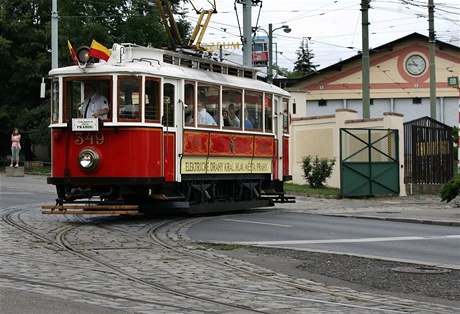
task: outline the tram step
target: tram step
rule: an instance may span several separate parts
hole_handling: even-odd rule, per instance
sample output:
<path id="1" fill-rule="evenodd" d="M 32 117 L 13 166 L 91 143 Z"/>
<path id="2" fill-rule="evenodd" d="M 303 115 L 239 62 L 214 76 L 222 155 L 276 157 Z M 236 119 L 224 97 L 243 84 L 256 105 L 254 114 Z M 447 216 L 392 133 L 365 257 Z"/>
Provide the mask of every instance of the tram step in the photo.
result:
<path id="1" fill-rule="evenodd" d="M 164 194 L 153 194 L 151 197 L 156 200 L 167 201 L 178 201 L 185 200 L 185 196 L 168 196 Z"/>
<path id="2" fill-rule="evenodd" d="M 273 189 L 263 189 L 262 192 L 262 194 L 267 195 L 284 195 L 285 193 L 284 191 L 280 192 L 278 192 Z"/>
<path id="3" fill-rule="evenodd" d="M 297 199 L 293 196 L 287 196 L 281 195 L 278 197 L 273 197 L 273 202 L 278 203 L 293 203 L 297 202 L 294 200 Z"/>
<path id="4" fill-rule="evenodd" d="M 121 215 L 130 215 L 139 213 L 138 205 L 85 205 L 43 205 L 42 208 L 43 209 L 42 214 L 98 214 Z"/>
<path id="5" fill-rule="evenodd" d="M 42 214 L 71 214 L 75 215 L 82 214 L 89 214 L 110 215 L 132 215 L 137 214 L 140 212 L 138 210 L 134 210 L 122 211 L 123 210 L 113 211 L 109 210 L 93 211 L 82 210 L 76 211 L 62 210 L 58 211 L 48 210 L 44 210 L 43 209 Z"/>

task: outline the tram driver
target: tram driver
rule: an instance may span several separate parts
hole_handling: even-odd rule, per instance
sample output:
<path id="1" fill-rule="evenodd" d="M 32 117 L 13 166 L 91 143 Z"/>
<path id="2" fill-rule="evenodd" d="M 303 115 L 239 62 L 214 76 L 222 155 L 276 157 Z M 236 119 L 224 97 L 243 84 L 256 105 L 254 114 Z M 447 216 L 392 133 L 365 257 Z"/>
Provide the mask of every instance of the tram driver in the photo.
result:
<path id="1" fill-rule="evenodd" d="M 85 91 L 85 96 L 84 100 L 78 108 L 82 118 L 94 118 L 107 119 L 107 115 L 109 111 L 109 105 L 106 97 L 100 94 L 98 90 L 95 82 L 89 82 L 85 84 L 84 93 Z"/>

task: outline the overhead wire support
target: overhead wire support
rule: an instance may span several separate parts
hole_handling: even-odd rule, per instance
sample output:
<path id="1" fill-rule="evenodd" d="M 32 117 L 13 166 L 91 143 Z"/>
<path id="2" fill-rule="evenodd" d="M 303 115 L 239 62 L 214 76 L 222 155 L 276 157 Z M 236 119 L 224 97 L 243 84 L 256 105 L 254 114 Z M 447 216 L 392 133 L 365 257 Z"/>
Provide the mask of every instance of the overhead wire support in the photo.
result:
<path id="1" fill-rule="evenodd" d="M 174 50 L 176 49 L 177 45 L 183 46 L 183 41 L 176 23 L 171 6 L 168 0 L 155 0 L 156 5 L 159 11 L 161 17 L 163 21 L 167 35 L 170 41 L 170 48 Z"/>
<path id="2" fill-rule="evenodd" d="M 201 51 L 201 43 L 206 30 L 211 18 L 212 14 L 217 13 L 215 0 L 214 0 L 212 4 L 209 0 L 206 1 L 213 7 L 209 10 L 204 10 L 202 9 L 198 10 L 193 3 L 192 0 L 187 0 L 192 6 L 196 13 L 200 15 L 196 25 L 188 43 L 188 47 L 193 47 Z"/>

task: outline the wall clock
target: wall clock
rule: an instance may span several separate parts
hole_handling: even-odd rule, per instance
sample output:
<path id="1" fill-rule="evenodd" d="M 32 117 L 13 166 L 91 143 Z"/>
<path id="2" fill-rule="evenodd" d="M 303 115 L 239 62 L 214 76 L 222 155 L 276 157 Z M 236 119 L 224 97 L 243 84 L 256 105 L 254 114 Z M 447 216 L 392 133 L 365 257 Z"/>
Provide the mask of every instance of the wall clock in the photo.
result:
<path id="1" fill-rule="evenodd" d="M 422 56 L 415 54 L 416 55 L 411 55 L 406 61 L 405 66 L 408 73 L 412 75 L 418 75 L 422 74 L 425 70 L 427 65 L 426 61 Z"/>

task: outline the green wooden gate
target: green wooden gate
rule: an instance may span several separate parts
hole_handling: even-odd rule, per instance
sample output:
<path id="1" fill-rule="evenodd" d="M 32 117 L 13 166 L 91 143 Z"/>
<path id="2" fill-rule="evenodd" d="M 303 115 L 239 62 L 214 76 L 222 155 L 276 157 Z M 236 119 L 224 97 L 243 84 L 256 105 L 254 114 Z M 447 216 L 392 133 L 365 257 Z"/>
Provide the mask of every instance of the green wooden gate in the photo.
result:
<path id="1" fill-rule="evenodd" d="M 386 129 L 341 128 L 340 133 L 341 189 L 341 195 L 346 197 L 357 196 L 398 195 L 400 191 L 399 168 L 399 153 L 398 149 L 399 145 L 398 130 Z"/>

